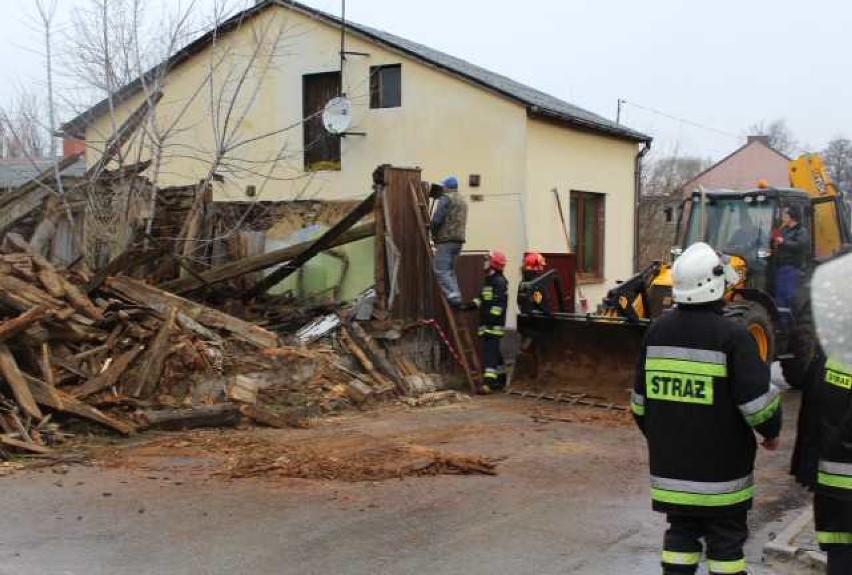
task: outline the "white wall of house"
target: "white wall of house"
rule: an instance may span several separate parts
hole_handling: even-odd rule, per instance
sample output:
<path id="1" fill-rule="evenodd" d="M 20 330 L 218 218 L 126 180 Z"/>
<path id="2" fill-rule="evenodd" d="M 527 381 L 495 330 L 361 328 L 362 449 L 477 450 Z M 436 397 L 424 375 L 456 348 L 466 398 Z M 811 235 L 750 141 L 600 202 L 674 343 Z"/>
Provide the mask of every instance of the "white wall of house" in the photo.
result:
<path id="1" fill-rule="evenodd" d="M 627 279 L 632 275 L 634 249 L 635 157 L 639 150 L 637 144 L 621 140 L 569 129 L 543 121 L 530 119 L 528 123 L 526 213 L 528 234 L 527 247 L 546 252 L 565 252 L 566 242 L 553 190 L 559 193 L 567 226 L 571 225 L 570 199 L 572 191 L 597 193 L 605 196 L 603 263 L 603 275 L 599 278 L 584 280 L 580 286 L 592 305 L 596 305 L 617 280 Z"/>
<path id="2" fill-rule="evenodd" d="M 380 164 L 422 167 L 424 180 L 437 181 L 450 174 L 458 176 L 463 195 L 482 197 L 470 203 L 467 250 L 503 249 L 511 260 L 507 274 L 514 289 L 518 283 L 522 253 L 528 246 L 548 251 L 565 251 L 564 239 L 558 228 L 551 189 L 556 187 L 565 194 L 565 209 L 570 189 L 607 193 L 606 286 L 631 272 L 633 247 L 633 161 L 636 144 L 530 120 L 523 105 L 351 33 L 347 35 L 346 49 L 370 56 L 348 56 L 343 68 L 343 89 L 354 105 L 352 132 L 365 132 L 365 136 L 346 136 L 341 143 L 341 170 L 304 173 L 302 76 L 339 70 L 340 30 L 301 13 L 281 7 L 271 7 L 171 71 L 155 120 L 162 130 L 176 122 L 180 127 L 167 141 L 157 179 L 159 185 L 185 185 L 206 176 L 225 114 L 225 107 L 258 37 L 265 39 L 261 57 L 247 76 L 230 125 L 247 110 L 232 139 L 244 142 L 290 125 L 279 134 L 248 143 L 229 155 L 219 172 L 226 180 L 214 197 L 217 201 L 247 200 L 246 186 L 256 186 L 258 200 L 349 199 L 365 197 L 371 190 L 371 172 Z M 402 65 L 402 102 L 399 108 L 370 109 L 369 79 L 371 66 Z M 141 101 L 141 94 L 118 107 L 115 117 L 102 117 L 87 130 L 90 163 L 98 157 L 97 147 Z M 469 175 L 480 175 L 482 185 L 474 190 L 467 185 Z M 283 153 L 285 158 L 273 167 L 262 162 Z"/>

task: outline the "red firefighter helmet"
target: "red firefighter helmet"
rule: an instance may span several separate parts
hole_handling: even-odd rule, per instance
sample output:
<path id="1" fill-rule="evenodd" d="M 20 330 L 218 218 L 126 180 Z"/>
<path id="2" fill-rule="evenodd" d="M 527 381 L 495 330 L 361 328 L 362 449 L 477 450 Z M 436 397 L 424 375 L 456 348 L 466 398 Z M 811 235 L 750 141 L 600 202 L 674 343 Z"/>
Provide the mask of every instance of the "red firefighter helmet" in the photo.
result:
<path id="1" fill-rule="evenodd" d="M 546 265 L 546 260 L 539 251 L 531 250 L 526 253 L 523 264 L 525 270 L 536 271 L 543 271 Z"/>
<path id="2" fill-rule="evenodd" d="M 507 260 L 505 253 L 499 250 L 492 250 L 489 254 L 489 267 L 494 270 L 498 271 L 502 271 L 506 266 Z"/>

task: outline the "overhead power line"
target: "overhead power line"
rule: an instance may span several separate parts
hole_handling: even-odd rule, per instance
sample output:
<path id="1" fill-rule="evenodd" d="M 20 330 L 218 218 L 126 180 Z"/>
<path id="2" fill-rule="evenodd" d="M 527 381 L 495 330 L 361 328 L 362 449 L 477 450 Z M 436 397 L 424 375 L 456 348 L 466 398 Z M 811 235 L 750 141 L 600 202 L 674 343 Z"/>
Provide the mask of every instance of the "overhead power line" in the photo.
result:
<path id="1" fill-rule="evenodd" d="M 621 103 L 653 114 L 697 128 L 735 139 L 738 141 L 742 141 L 744 137 L 728 132 L 724 131 L 693 121 L 683 118 L 649 107 L 637 104 L 633 102 L 625 100 L 621 100 Z"/>

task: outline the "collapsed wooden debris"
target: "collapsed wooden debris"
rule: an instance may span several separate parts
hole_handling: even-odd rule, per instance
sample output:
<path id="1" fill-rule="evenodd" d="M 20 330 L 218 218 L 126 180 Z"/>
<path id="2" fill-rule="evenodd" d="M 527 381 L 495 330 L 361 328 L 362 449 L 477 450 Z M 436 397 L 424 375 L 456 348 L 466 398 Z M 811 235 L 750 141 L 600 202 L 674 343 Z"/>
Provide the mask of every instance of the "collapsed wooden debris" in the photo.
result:
<path id="1" fill-rule="evenodd" d="M 99 409 L 102 405 L 119 406 L 124 400 L 137 406 L 156 406 L 160 395 L 172 393 L 175 386 L 184 384 L 192 373 L 216 374 L 214 359 L 221 348 L 220 334 L 232 337 L 234 344 L 257 350 L 278 345 L 278 336 L 254 325 L 128 278 L 112 278 L 90 298 L 82 287 L 90 279 L 84 271 L 59 270 L 43 258 L 28 252 L 20 241 L 10 241 L 0 256 L 0 316 L 7 318 L 0 322 L 0 374 L 4 382 L 0 387 L 0 427 L 3 431 L 0 452 L 10 450 L 41 453 L 52 445 L 43 428 L 53 414 L 72 416 L 98 424 L 125 435 L 132 434 L 150 419 L 136 417 L 135 410 Z"/>
<path id="2" fill-rule="evenodd" d="M 78 431 L 80 422 L 117 433 L 128 436 L 146 428 L 173 429 L 230 426 L 245 422 L 276 428 L 310 426 L 319 416 L 350 407 L 365 408 L 378 403 L 423 395 L 432 397 L 411 405 L 433 405 L 456 397 L 433 394 L 443 386 L 441 378 L 416 366 L 395 346 L 403 331 L 401 318 L 389 318 L 387 301 L 377 309 L 392 326 L 365 330 L 355 318 L 370 319 L 374 309 L 369 295 L 354 307 L 339 304 L 310 306 L 265 292 L 319 254 L 377 233 L 377 191 L 347 210 L 320 238 L 217 265 L 210 254 L 190 262 L 180 249 L 147 232 L 112 249 L 93 272 L 86 266 L 95 260 L 89 253 L 67 266 L 50 262 L 41 236 L 58 194 L 48 172 L 0 202 L 11 209 L 0 253 L 0 461 L 12 453 L 46 454 Z M 197 206 L 210 204 L 210 188 L 199 185 L 171 194 L 158 191 L 157 203 L 166 207 L 144 215 L 153 219 L 155 229 L 183 229 L 186 217 L 198 217 Z M 148 165 L 139 164 L 108 172 L 106 160 L 89 169 L 87 177 L 115 181 L 137 177 Z M 169 265 L 180 277 L 151 285 Z M 169 209 L 170 197 L 193 206 L 187 213 Z M 147 112 L 144 105 L 121 132 L 126 135 Z M 282 341 L 282 330 L 304 328 L 301 333 Z M 206 234 L 211 224 L 205 218 L 203 234 L 194 223 L 192 235 Z M 210 287 L 230 281 L 219 293 Z M 267 276 L 256 272 L 279 265 Z M 108 145 L 109 157 L 121 144 Z"/>

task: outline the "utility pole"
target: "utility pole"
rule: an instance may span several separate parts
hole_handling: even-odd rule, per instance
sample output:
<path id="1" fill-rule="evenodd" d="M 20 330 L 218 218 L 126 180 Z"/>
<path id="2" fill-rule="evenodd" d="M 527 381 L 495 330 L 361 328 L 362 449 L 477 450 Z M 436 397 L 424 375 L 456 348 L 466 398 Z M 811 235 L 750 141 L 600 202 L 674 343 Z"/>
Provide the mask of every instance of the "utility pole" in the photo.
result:
<path id="1" fill-rule="evenodd" d="M 626 104 L 626 100 L 622 99 L 618 99 L 617 102 L 617 116 L 616 123 L 619 124 L 621 123 L 621 119 L 622 109 L 623 104 Z"/>

